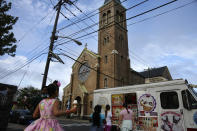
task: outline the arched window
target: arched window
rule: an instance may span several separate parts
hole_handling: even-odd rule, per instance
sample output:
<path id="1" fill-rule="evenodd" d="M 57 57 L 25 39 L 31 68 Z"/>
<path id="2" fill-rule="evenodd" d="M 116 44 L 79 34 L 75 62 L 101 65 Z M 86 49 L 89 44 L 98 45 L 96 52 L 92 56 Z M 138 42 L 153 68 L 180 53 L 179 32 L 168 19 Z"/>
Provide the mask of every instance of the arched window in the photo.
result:
<path id="1" fill-rule="evenodd" d="M 107 40 L 108 39 L 104 38 L 103 44 L 106 45 L 107 41 Z"/>
<path id="2" fill-rule="evenodd" d="M 108 10 L 107 15 L 107 23 L 110 23 L 111 21 L 111 12 L 112 11 Z"/>
<path id="3" fill-rule="evenodd" d="M 107 37 L 104 37 L 103 45 L 107 45 L 105 44 L 109 43 L 109 36 L 105 36 Z"/>
<path id="4" fill-rule="evenodd" d="M 123 62 L 123 56 L 121 54 L 121 62 Z"/>
<path id="5" fill-rule="evenodd" d="M 109 37 L 107 35 L 107 43 L 109 43 Z"/>
<path id="6" fill-rule="evenodd" d="M 108 84 L 107 86 L 107 78 L 104 78 L 104 88 L 107 88 Z"/>
<path id="7" fill-rule="evenodd" d="M 106 25 L 106 13 L 104 13 L 103 16 L 102 20 L 104 25 L 105 23 Z"/>

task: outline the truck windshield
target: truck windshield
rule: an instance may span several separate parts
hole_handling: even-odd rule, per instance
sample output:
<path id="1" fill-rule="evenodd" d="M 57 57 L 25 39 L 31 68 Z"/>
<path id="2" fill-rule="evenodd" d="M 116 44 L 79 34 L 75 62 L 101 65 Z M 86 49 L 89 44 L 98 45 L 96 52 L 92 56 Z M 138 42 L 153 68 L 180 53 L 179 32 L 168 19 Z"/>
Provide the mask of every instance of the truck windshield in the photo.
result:
<path id="1" fill-rule="evenodd" d="M 193 93 L 195 96 L 196 98 L 197 96 L 197 88 L 190 88 L 190 89 Z"/>
<path id="2" fill-rule="evenodd" d="M 190 107 L 190 109 L 197 109 L 197 102 L 195 98 L 193 97 L 197 97 L 196 95 L 196 91 L 194 95 L 194 93 L 193 91 L 195 90 L 192 89 L 186 89 L 188 90 L 184 90 L 182 91 L 183 103 L 185 108 L 188 109 L 188 103 Z"/>

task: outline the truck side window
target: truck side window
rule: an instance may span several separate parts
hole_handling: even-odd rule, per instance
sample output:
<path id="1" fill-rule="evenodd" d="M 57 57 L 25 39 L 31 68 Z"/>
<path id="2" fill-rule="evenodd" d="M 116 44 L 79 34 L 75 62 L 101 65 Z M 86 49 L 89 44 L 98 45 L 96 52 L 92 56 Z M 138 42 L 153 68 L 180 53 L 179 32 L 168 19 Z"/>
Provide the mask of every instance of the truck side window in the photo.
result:
<path id="1" fill-rule="evenodd" d="M 160 94 L 161 106 L 163 109 L 175 109 L 179 108 L 179 104 L 178 95 L 176 92 L 163 92 Z"/>

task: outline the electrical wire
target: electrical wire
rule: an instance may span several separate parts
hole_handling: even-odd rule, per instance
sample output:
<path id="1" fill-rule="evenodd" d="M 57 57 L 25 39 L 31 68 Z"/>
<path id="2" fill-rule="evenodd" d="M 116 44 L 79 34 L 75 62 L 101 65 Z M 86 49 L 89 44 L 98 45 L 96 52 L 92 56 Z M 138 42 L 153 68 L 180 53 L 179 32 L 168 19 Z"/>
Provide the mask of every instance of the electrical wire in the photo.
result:
<path id="1" fill-rule="evenodd" d="M 88 33 L 82 36 L 76 38 L 74 39 L 79 39 L 79 38 L 87 36 L 95 33 L 105 28 L 107 28 L 114 25 L 121 23 L 127 20 L 128 19 L 115 23 L 111 22 L 112 24 L 109 26 L 103 27 L 97 30 L 90 33 Z M 79 30 L 79 31 L 69 35 L 69 37 L 71 37 L 80 33 L 81 32 L 83 32 L 85 30 L 89 29 L 89 28 L 94 26 L 98 24 L 100 22 L 96 23 L 88 27 L 81 30 Z M 145 1 L 139 3 L 129 8 L 129 10 L 142 4 L 147 1 L 149 0 L 145 0 Z M 115 15 L 110 17 L 110 18 L 115 17 L 113 16 L 117 16 Z M 62 44 L 64 44 L 63 42 Z"/>
<path id="2" fill-rule="evenodd" d="M 21 83 L 22 82 L 24 78 L 27 73 L 28 70 L 26 69 L 26 70 L 21 79 L 17 87 L 19 88 Z M 28 64 L 28 67 L 26 67 L 29 69 L 30 64 L 29 66 Z"/>
<path id="3" fill-rule="evenodd" d="M 129 18 L 124 21 L 132 19 L 147 13 L 160 8 L 167 5 L 172 3 L 178 0 L 174 0 L 174 1 L 169 2 L 165 4 L 152 9 L 144 12 L 135 16 Z M 83 36 L 84 38 L 84 36 L 88 36 L 86 35 L 94 33 L 96 32 L 92 32 L 90 33 L 89 33 Z M 100 30 L 95 31 L 98 32 Z M 83 37 L 82 36 L 81 37 L 77 37 L 79 38 Z M 183 7 L 178 7 L 181 8 Z M 122 22 L 122 21 L 121 20 L 121 22 Z M 120 23 L 120 22 L 119 21 L 119 23 Z M 65 42 L 64 41 L 64 43 L 65 43 Z M 31 62 L 32 62 L 32 61 L 31 60 Z"/>
<path id="4" fill-rule="evenodd" d="M 36 23 L 26 32 L 24 34 L 17 42 L 16 44 L 20 42 L 22 41 L 20 40 L 23 40 L 27 35 L 28 34 L 31 32 L 32 32 L 32 30 L 36 29 L 36 28 L 42 21 L 46 19 L 49 14 L 51 14 L 51 11 L 49 12 Z"/>
<path id="5" fill-rule="evenodd" d="M 71 57 L 72 57 L 62 52 L 63 51 L 65 50 L 59 49 L 62 54 L 63 55 L 73 60 L 76 62 L 87 67 L 90 69 L 102 75 L 106 76 L 107 77 L 117 81 L 122 82 L 123 81 L 102 72 L 101 72 L 91 67 L 86 65 L 85 64 Z M 62 50 L 62 51 L 61 51 Z M 61 54 L 60 54 L 61 55 Z"/>
<path id="6" fill-rule="evenodd" d="M 186 4 L 184 4 L 175 8 L 172 9 L 158 14 L 147 18 L 141 20 L 133 23 L 128 24 L 127 26 L 129 26 L 143 22 L 147 20 L 149 20 L 157 17 L 171 12 L 179 9 L 187 6 L 196 2 L 197 2 L 197 0 L 195 0 Z"/>
<path id="7" fill-rule="evenodd" d="M 48 48 L 48 47 L 44 49 L 39 53 L 41 54 L 39 54 L 30 60 L 25 63 L 24 64 L 13 71 L 10 72 L 5 75 L 2 76 L 1 74 L 0 79 L 2 79 L 14 73 L 23 68 L 32 62 L 36 59 L 40 57 L 42 55 L 47 53 L 41 53 Z"/>
<path id="8" fill-rule="evenodd" d="M 24 55 L 28 57 L 33 57 L 33 55 L 37 53 L 39 49 L 40 48 L 48 46 L 44 44 L 40 44 L 42 45 L 37 45 L 37 46 L 27 53 Z M 17 66 L 21 66 L 20 63 L 21 65 L 20 61 L 18 61 L 14 63 L 13 62 L 12 67 L 7 67 L 7 70 L 5 70 L 2 72 L 1 73 L 0 78 L 3 74 L 4 75 L 9 72 L 10 72 L 10 68 L 11 70 L 13 66 L 17 68 Z M 53 17 L 54 17 L 54 13 L 56 12 L 54 12 L 49 22 L 47 29 L 48 29 Z M 43 42 L 40 41 L 40 40 L 34 43 L 42 43 L 47 40 L 45 39 L 47 38 L 43 39 L 42 38 Z M 47 36 L 45 32 L 43 37 L 46 36 Z M 46 33 L 49 34 L 49 32 Z"/>
<path id="9" fill-rule="evenodd" d="M 71 13 L 72 13 L 72 15 L 79 19 L 74 13 L 71 12 L 73 11 L 70 11 L 64 4 L 64 8 L 70 12 Z M 80 29 L 83 29 L 77 24 L 79 23 L 73 22 L 75 21 L 69 20 Z M 82 22 L 86 25 L 88 26 L 90 26 L 86 24 L 88 23 Z M 98 41 L 96 39 L 93 40 Z M 95 31 L 94 28 L 93 31 Z M 86 30 L 85 33 L 87 33 Z"/>
<path id="10" fill-rule="evenodd" d="M 108 9 L 105 9 L 95 14 L 83 19 L 82 19 L 74 22 L 78 23 L 92 17 L 107 10 Z M 67 28 L 68 27 L 72 26 L 73 24 L 72 23 L 70 24 L 65 26 L 57 30 L 60 31 Z M 93 11 L 87 14 L 87 16 L 93 13 L 98 10 L 100 10 L 98 9 L 100 8 L 96 9 Z M 118 6 L 120 4 L 118 3 L 117 3 L 114 5 L 108 7 L 110 8 L 114 6 Z M 127 1 L 128 0 L 125 0 L 120 3 L 123 3 Z"/>
<path id="11" fill-rule="evenodd" d="M 109 25 L 105 26 L 107 27 L 102 27 L 96 31 L 88 33 L 84 35 L 80 36 L 76 38 L 73 39 L 78 39 L 84 37 L 95 33 L 99 31 L 110 27 L 118 24 L 124 22 L 128 20 L 130 20 L 145 14 L 160 8 L 168 5 L 172 3 L 177 1 L 178 0 L 175 0 L 168 2 L 164 4 L 151 9 L 136 15 L 128 18 L 119 22 L 115 23 L 112 23 L 111 26 L 109 22 Z M 66 43 L 64 42 L 58 45 L 64 44 Z M 136 8 L 136 5 L 135 6 Z"/>

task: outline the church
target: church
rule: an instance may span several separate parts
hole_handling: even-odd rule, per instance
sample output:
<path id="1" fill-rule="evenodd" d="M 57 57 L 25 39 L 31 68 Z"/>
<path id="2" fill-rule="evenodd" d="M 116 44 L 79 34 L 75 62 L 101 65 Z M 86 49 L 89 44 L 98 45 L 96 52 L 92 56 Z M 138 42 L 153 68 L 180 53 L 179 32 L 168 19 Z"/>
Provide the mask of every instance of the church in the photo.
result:
<path id="1" fill-rule="evenodd" d="M 87 49 L 87 45 L 83 50 L 77 60 L 72 67 L 72 72 L 70 82 L 64 89 L 63 100 L 62 98 L 63 110 L 71 106 L 73 101 L 76 100 L 78 101 L 78 109 L 77 114 L 80 116 L 85 116 L 91 114 L 93 110 L 93 91 L 97 89 L 108 88 L 112 88 L 120 86 L 133 85 L 140 84 L 144 84 L 146 78 L 143 74 L 138 72 L 131 69 L 130 64 L 128 44 L 128 35 L 126 19 L 126 9 L 121 4 L 120 0 L 105 0 L 103 5 L 99 9 L 99 20 L 98 43 L 98 53 L 93 52 Z"/>

